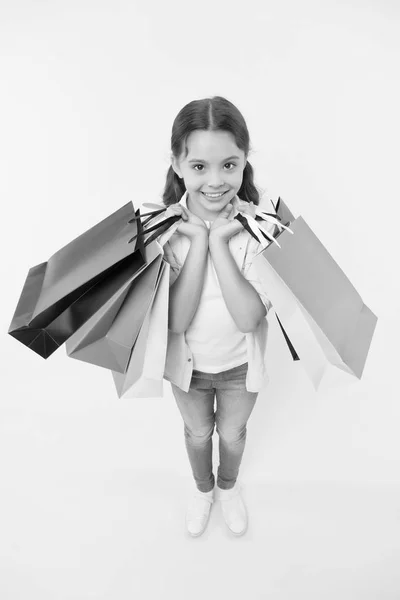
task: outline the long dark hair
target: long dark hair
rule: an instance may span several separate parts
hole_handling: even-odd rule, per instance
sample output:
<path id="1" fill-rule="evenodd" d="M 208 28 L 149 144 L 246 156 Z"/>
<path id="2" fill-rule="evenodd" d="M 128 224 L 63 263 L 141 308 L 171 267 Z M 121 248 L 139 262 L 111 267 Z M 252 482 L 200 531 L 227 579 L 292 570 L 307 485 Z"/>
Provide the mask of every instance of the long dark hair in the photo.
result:
<path id="1" fill-rule="evenodd" d="M 195 130 L 215 131 L 219 130 L 229 132 L 234 136 L 237 146 L 248 156 L 250 148 L 250 138 L 246 123 L 242 115 L 233 103 L 221 96 L 212 96 L 214 97 L 191 101 L 180 110 L 173 123 L 171 138 L 171 150 L 174 157 L 179 158 L 185 147 L 185 158 L 188 154 L 188 148 L 186 142 L 188 135 Z M 166 174 L 166 181 L 162 197 L 164 205 L 168 206 L 179 201 L 186 190 L 184 182 L 175 172 L 171 164 Z M 237 193 L 240 199 L 258 205 L 260 198 L 259 192 L 253 181 L 254 172 L 251 164 L 247 161 L 243 173 L 242 185 Z"/>

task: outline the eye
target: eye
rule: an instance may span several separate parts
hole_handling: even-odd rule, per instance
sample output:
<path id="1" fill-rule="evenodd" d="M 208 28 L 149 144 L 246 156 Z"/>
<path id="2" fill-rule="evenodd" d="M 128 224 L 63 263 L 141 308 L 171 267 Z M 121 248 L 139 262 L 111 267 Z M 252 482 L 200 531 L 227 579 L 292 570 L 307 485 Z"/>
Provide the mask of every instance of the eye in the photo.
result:
<path id="1" fill-rule="evenodd" d="M 204 167 L 204 165 L 199 163 L 194 165 L 193 164 L 193 169 L 196 170 L 197 170 L 196 167 Z M 233 167 L 237 166 L 236 165 L 236 163 L 228 162 L 226 163 L 224 164 L 227 165 L 229 164 L 234 166 Z M 233 169 L 229 169 L 227 170 L 231 170 Z M 202 171 L 198 171 L 196 172 L 200 172 Z"/>

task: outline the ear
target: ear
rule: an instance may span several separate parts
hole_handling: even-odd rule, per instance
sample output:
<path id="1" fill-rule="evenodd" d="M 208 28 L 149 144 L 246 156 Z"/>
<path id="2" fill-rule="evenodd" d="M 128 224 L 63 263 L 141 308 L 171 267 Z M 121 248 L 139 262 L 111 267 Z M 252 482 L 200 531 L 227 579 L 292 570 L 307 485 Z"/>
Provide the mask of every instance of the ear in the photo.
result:
<path id="1" fill-rule="evenodd" d="M 173 169 L 178 176 L 178 177 L 182 178 L 182 175 L 177 162 L 176 158 L 173 155 L 171 158 L 171 165 Z"/>

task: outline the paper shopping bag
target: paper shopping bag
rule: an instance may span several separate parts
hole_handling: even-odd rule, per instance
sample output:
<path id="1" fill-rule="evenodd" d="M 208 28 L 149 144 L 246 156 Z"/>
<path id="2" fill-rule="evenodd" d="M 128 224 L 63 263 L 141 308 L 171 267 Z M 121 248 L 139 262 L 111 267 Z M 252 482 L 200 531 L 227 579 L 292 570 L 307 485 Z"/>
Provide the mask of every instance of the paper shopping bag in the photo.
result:
<path id="1" fill-rule="evenodd" d="M 8 333 L 46 359 L 119 289 L 123 280 L 127 280 L 145 264 L 144 247 L 140 237 L 136 245 L 129 242 L 133 232 L 140 230 L 140 220 L 131 220 L 135 215 L 131 201 L 56 252 L 48 261 L 32 267 L 29 271 L 18 302 Z"/>
<path id="2" fill-rule="evenodd" d="M 271 244 L 254 258 L 253 262 L 259 275 L 260 281 L 264 284 L 276 312 L 299 357 L 302 364 L 317 389 L 324 373 L 329 364 L 361 378 L 377 321 L 377 317 L 365 304 L 353 285 L 303 219 L 299 217 L 289 224 L 293 235 L 284 230 L 279 236 L 281 249 Z"/>
<path id="3" fill-rule="evenodd" d="M 281 221 L 284 225 L 290 225 L 295 219 L 295 217 L 281 197 L 279 197 L 275 208 L 276 213 L 279 217 Z M 275 237 L 281 232 L 277 231 Z"/>
<path id="4" fill-rule="evenodd" d="M 117 392 L 119 397 L 163 397 L 163 380 L 167 349 L 169 289 L 170 266 L 167 261 L 162 261 L 158 281 L 151 305 L 147 311 L 144 322 L 132 351 L 126 373 L 122 374 L 114 371 L 112 372 Z"/>
<path id="5" fill-rule="evenodd" d="M 69 338 L 66 343 L 66 351 L 69 357 L 84 361 L 99 366 L 122 373 L 126 371 L 132 349 L 141 328 L 154 293 L 159 274 L 162 257 L 162 251 L 158 243 L 152 243 L 146 250 L 146 265 L 123 284 L 119 290 Z"/>
<path id="6" fill-rule="evenodd" d="M 282 231 L 286 230 L 291 231 L 288 227 L 295 218 L 280 196 L 276 204 L 264 197 L 260 197 L 259 205 L 253 207 L 253 215 L 256 219 L 252 219 L 247 215 L 240 214 L 236 217 L 256 240 L 260 241 L 260 248 L 259 252 L 261 252 L 271 243 L 277 239 Z M 293 360 L 298 361 L 299 357 L 280 320 L 275 311 L 275 316 L 278 322 L 285 341 Z"/>

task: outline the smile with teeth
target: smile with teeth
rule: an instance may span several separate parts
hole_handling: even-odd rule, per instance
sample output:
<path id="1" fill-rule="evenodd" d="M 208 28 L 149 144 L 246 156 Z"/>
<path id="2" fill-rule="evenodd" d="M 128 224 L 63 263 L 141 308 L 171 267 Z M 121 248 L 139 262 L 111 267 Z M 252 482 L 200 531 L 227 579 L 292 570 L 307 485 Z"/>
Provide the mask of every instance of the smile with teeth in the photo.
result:
<path id="1" fill-rule="evenodd" d="M 218 193 L 209 194 L 204 192 L 201 192 L 208 198 L 219 198 L 223 196 L 226 192 Z"/>

